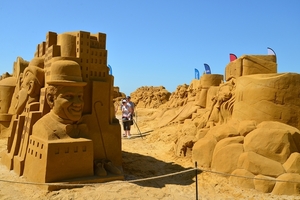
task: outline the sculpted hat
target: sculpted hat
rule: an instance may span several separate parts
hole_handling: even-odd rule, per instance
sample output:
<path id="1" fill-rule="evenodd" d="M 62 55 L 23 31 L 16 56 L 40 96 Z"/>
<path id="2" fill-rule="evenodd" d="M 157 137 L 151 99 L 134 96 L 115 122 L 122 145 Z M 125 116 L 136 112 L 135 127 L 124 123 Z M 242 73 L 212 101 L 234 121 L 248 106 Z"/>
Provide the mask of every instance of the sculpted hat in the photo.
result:
<path id="1" fill-rule="evenodd" d="M 33 65 L 28 65 L 30 66 L 26 67 L 23 73 L 24 75 L 25 77 L 25 75 L 28 71 L 32 73 L 36 78 L 36 79 L 40 85 L 41 86 L 43 87 L 44 85 L 44 70 L 41 68 L 37 66 Z"/>
<path id="2" fill-rule="evenodd" d="M 51 66 L 50 78 L 47 82 L 48 84 L 53 85 L 73 86 L 85 86 L 87 83 L 82 80 L 80 65 L 76 62 L 71 60 L 57 60 L 52 63 Z"/>
<path id="3" fill-rule="evenodd" d="M 44 58 L 40 57 L 34 57 L 29 63 L 29 67 L 31 65 L 36 66 L 42 69 L 44 68 Z"/>
<path id="4" fill-rule="evenodd" d="M 45 76 L 43 68 L 44 68 L 44 58 L 36 57 L 30 61 L 28 65 L 25 69 L 23 73 L 25 75 L 28 71 L 32 73 L 36 78 L 40 85 L 41 86 L 43 87 L 44 85 L 44 76 Z"/>

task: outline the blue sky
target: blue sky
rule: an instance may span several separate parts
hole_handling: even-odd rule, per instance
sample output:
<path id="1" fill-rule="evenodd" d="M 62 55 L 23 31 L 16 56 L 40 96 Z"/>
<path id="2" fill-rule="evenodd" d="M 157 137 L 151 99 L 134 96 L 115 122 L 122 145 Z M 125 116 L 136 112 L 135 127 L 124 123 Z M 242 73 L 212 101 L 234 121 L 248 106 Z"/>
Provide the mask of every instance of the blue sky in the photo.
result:
<path id="1" fill-rule="evenodd" d="M 192 0 L 188 1 L 178 0 L 107 0 L 91 1 L 73 0 L 33 1 L 13 0 L 0 2 L 0 24 L 1 28 L 0 41 L 0 73 L 12 72 L 13 63 L 18 56 L 30 61 L 33 57 L 37 44 L 45 40 L 47 31 L 59 33 L 82 30 L 94 33 L 101 32 L 107 34 L 108 63 L 112 68 L 115 81 L 115 86 L 119 86 L 121 91 L 128 95 L 141 86 L 163 86 L 170 92 L 174 92 L 177 86 L 183 84 L 190 84 L 195 77 L 194 70 L 196 67 L 202 75 L 204 71 L 204 63 L 209 64 L 213 74 L 224 74 L 225 68 L 229 61 L 229 53 L 233 53 L 239 57 L 245 54 L 267 54 L 267 47 L 271 47 L 277 54 L 278 72 L 300 72 L 300 0 L 277 1 L 265 0 L 237 0 L 219 1 Z"/>

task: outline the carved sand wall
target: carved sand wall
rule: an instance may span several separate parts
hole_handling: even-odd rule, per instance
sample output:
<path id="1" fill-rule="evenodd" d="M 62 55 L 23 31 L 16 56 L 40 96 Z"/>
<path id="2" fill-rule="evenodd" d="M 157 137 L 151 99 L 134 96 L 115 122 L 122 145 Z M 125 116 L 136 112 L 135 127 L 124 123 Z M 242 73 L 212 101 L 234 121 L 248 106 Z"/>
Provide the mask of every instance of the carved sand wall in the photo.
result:
<path id="1" fill-rule="evenodd" d="M 300 125 L 299 115 L 300 113 L 300 103 L 299 99 L 300 89 L 299 87 L 300 83 L 300 75 L 295 73 L 283 73 L 279 74 L 265 74 L 245 76 L 239 78 L 235 81 L 237 86 L 235 91 L 236 95 L 236 101 L 234 107 L 233 118 L 240 120 L 254 120 L 258 123 L 265 121 L 278 121 L 295 127 L 299 129 Z"/>
<path id="2" fill-rule="evenodd" d="M 255 74 L 262 74 L 277 73 L 277 70 L 276 55 L 244 55 L 239 58 L 231 62 L 226 66 L 225 71 L 225 80 L 227 81 L 231 79 L 232 78 L 237 78 L 241 76 Z"/>

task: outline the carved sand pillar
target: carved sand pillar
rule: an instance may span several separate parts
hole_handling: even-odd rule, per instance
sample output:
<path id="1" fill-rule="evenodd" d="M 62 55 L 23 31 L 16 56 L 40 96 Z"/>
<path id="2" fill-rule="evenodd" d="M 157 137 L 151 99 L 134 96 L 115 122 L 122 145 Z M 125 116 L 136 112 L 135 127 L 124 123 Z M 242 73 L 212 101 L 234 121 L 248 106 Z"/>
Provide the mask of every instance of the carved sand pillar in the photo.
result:
<path id="1" fill-rule="evenodd" d="M 13 95 L 15 87 L 16 82 L 16 78 L 14 77 L 9 77 L 0 81 L 0 135 L 2 132 L 2 130 L 8 128 L 12 117 L 12 115 L 8 113 L 11 102 L 11 99 Z"/>
<path id="2" fill-rule="evenodd" d="M 60 46 L 61 57 L 76 57 L 76 36 L 75 36 L 68 34 L 59 34 L 57 38 L 57 45 L 61 45 Z"/>
<path id="3" fill-rule="evenodd" d="M 223 75 L 217 74 L 203 74 L 200 79 L 201 85 L 202 87 L 200 93 L 198 94 L 196 98 L 198 101 L 198 103 L 201 107 L 206 108 L 207 94 L 208 89 L 212 86 L 219 86 L 223 80 Z"/>

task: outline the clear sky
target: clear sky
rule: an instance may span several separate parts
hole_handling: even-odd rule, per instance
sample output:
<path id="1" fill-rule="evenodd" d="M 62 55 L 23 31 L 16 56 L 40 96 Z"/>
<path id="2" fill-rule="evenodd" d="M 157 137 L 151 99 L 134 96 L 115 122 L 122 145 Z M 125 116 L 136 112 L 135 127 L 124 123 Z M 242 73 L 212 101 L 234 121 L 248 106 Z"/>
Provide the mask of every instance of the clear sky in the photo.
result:
<path id="1" fill-rule="evenodd" d="M 27 0 L 0 1 L 0 23 L 1 27 L 0 40 L 0 73 L 12 72 L 13 63 L 18 56 L 28 61 L 32 59 L 36 49 L 36 45 L 45 40 L 46 32 L 51 31 L 61 33 L 80 30 L 94 33 L 101 32 L 107 34 L 108 63 L 112 68 L 115 86 L 119 86 L 121 91 L 128 95 L 141 86 L 163 86 L 170 92 L 175 92 L 177 85 L 190 84 L 195 77 L 194 69 L 197 68 L 201 75 L 204 71 L 204 63 L 208 63 L 213 74 L 224 74 L 225 68 L 229 61 L 229 53 L 233 53 L 238 57 L 247 54 L 267 54 L 267 47 L 271 47 L 277 54 L 278 72 L 293 72 L 300 73 L 300 0 L 226 0 L 192 0 L 188 1 L 178 0 L 110 0 L 85 1 L 81 0 Z"/>

